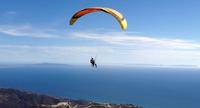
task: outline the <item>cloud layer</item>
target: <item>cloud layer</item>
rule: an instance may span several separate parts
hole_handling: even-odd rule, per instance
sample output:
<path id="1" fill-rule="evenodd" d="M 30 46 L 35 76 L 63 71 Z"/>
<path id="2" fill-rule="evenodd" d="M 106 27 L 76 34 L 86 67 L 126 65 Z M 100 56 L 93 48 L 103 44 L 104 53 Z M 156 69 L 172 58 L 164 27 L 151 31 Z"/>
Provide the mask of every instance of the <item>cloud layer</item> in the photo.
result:
<path id="1" fill-rule="evenodd" d="M 112 49 L 107 47 L 96 47 L 78 46 L 40 46 L 22 45 L 0 45 L 0 56 L 1 60 L 0 63 L 41 63 L 45 62 L 56 63 L 63 63 L 68 64 L 66 63 L 75 64 L 86 64 L 88 63 L 88 59 L 92 56 L 94 56 L 98 54 L 101 55 L 104 53 L 109 54 L 109 56 L 112 52 Z"/>
<path id="2" fill-rule="evenodd" d="M 141 36 L 128 33 L 116 33 L 118 32 L 112 33 L 99 33 L 81 32 L 76 32 L 71 34 L 75 36 L 78 38 L 87 39 L 91 40 L 102 41 L 108 43 L 112 45 L 120 45 L 129 46 L 129 47 L 133 46 L 136 48 L 143 48 L 160 49 L 167 50 L 165 49 L 184 50 L 195 50 L 200 49 L 200 44 L 194 41 L 180 39 L 176 39 L 158 38 L 154 38 L 146 36 Z"/>
<path id="3" fill-rule="evenodd" d="M 98 56 L 98 63 L 103 64 L 115 64 L 119 65 L 134 64 L 143 64 L 166 65 L 196 65 L 200 66 L 200 45 L 197 41 L 181 39 L 164 38 L 160 38 L 148 36 L 137 35 L 133 33 L 121 32 L 106 32 L 102 33 L 98 32 L 77 32 L 65 33 L 60 30 L 56 29 L 52 29 L 36 28 L 30 25 L 0 25 L 0 33 L 6 36 L 25 37 L 38 38 L 42 38 L 46 39 L 53 38 L 58 39 L 56 45 L 47 46 L 37 45 L 11 45 L 13 44 L 0 45 L 0 58 L 2 63 L 8 62 L 11 63 L 20 62 L 33 63 L 50 62 L 59 63 L 82 64 L 88 64 L 88 59 L 92 56 Z M 66 45 L 59 45 L 59 40 L 67 36 L 72 37 L 73 45 L 68 44 Z M 82 46 L 74 44 L 74 43 L 79 42 L 87 43 L 87 46 Z M 97 43 L 102 43 L 100 44 L 90 44 L 90 42 Z"/>
<path id="4" fill-rule="evenodd" d="M 32 25 L 25 24 L 27 25 L 0 25 L 0 33 L 10 36 L 28 37 L 37 38 L 57 38 L 62 35 L 61 34 L 61 33 L 56 30 L 52 29 L 40 28 L 33 27 Z"/>

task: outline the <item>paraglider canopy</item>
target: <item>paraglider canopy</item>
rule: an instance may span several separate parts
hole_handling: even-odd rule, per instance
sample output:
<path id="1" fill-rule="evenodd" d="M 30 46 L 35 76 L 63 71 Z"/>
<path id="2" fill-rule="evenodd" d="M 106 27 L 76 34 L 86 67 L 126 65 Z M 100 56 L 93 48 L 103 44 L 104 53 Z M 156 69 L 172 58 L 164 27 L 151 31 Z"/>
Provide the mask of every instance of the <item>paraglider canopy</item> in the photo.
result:
<path id="1" fill-rule="evenodd" d="M 85 15 L 89 13 L 98 12 L 103 12 L 107 13 L 111 15 L 117 19 L 117 21 L 118 21 L 120 25 L 123 30 L 127 29 L 127 22 L 124 16 L 119 12 L 115 10 L 110 8 L 96 7 L 89 7 L 91 8 L 86 8 L 82 10 L 81 10 L 74 14 L 70 20 L 70 25 L 73 25 L 80 17 Z"/>

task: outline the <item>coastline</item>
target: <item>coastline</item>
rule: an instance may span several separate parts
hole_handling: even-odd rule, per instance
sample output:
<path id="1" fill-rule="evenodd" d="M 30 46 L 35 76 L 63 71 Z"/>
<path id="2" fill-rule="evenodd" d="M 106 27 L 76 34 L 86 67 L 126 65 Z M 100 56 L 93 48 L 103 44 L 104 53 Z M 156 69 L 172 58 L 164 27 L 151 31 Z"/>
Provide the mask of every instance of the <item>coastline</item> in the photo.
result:
<path id="1" fill-rule="evenodd" d="M 131 104 L 123 104 L 105 103 L 96 102 L 84 100 L 76 100 L 64 98 L 55 97 L 42 94 L 35 93 L 28 91 L 23 91 L 15 89 L 7 88 L 0 88 L 0 108 L 141 108 L 143 107 Z"/>

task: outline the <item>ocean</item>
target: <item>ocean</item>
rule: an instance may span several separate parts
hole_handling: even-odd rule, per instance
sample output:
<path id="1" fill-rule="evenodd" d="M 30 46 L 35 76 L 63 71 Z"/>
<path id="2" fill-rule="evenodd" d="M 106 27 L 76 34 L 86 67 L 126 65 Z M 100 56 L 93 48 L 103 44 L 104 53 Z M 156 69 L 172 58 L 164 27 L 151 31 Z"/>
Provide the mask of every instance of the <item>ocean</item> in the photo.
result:
<path id="1" fill-rule="evenodd" d="M 89 66 L 58 65 L 49 64 L 43 64 L 39 65 L 24 65 L 0 66 L 0 88 L 12 88 L 46 94 L 49 95 L 62 97 L 66 98 L 90 100 L 99 102 L 118 103 L 129 103 L 139 105 L 145 108 L 199 108 L 200 106 L 199 102 L 200 98 L 200 69 L 184 68 L 170 68 L 148 67 L 139 67 L 101 66 L 96 69 L 92 68 Z"/>

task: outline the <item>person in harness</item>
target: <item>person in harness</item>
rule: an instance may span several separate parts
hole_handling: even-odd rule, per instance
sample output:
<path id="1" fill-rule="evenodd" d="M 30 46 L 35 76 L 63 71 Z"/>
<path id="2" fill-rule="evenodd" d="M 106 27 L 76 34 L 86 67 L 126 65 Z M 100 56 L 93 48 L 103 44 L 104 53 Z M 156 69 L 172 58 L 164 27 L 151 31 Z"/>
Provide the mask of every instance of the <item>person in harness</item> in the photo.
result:
<path id="1" fill-rule="evenodd" d="M 90 62 L 92 66 L 92 67 L 96 67 L 97 69 L 97 64 L 95 63 L 95 59 L 92 57 L 91 56 Z"/>

